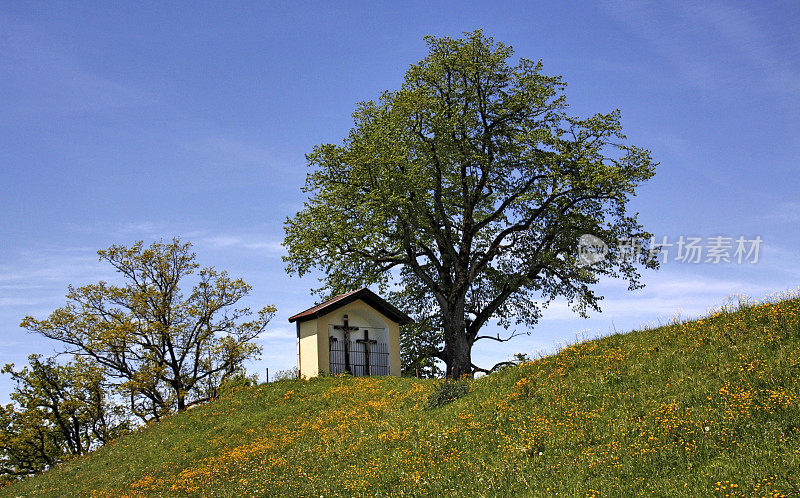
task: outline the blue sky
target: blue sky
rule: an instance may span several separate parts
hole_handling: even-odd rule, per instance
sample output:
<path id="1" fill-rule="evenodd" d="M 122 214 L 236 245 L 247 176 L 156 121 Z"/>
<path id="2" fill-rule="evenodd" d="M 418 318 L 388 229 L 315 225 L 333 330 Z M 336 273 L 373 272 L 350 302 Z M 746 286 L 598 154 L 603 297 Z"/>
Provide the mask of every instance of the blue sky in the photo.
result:
<path id="1" fill-rule="evenodd" d="M 800 277 L 800 179 L 800 33 L 800 6 L 795 2 L 551 2 L 344 2 L 114 3 L 6 1 L 0 4 L 0 363 L 22 362 L 29 353 L 51 354 L 56 346 L 18 327 L 23 315 L 45 316 L 64 302 L 66 287 L 116 277 L 96 259 L 96 249 L 178 236 L 193 242 L 201 264 L 227 270 L 255 286 L 247 303 L 256 308 L 273 302 L 280 311 L 261 340 L 265 348 L 263 359 L 248 366 L 254 373 L 291 367 L 295 361 L 294 331 L 286 317 L 311 305 L 314 278 L 287 277 L 281 258 L 282 222 L 303 206 L 304 154 L 318 143 L 339 142 L 349 131 L 356 103 L 398 87 L 408 66 L 426 55 L 426 34 L 455 36 L 477 28 L 516 49 L 515 57 L 542 59 L 546 73 L 564 75 L 571 112 L 580 116 L 620 108 L 630 142 L 651 149 L 660 167 L 632 204 L 649 230 L 674 242 L 679 236 L 763 238 L 758 264 L 691 264 L 669 261 L 657 272 L 645 272 L 646 289 L 630 293 L 620 283 L 602 282 L 604 312 L 583 320 L 570 313 L 563 303 L 554 303 L 531 333 L 505 345 L 481 344 L 473 355 L 483 366 L 506 359 L 511 353 L 547 350 L 564 341 L 667 321 L 677 314 L 693 317 L 722 302 L 731 294 L 765 295 L 797 288 Z M 0 378 L 0 401 L 6 400 L 11 386 Z"/>

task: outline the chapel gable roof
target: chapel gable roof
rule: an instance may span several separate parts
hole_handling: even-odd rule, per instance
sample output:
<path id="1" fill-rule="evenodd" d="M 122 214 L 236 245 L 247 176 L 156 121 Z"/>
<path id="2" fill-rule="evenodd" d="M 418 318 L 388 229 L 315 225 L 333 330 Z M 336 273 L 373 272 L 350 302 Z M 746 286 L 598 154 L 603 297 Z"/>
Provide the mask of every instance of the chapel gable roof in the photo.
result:
<path id="1" fill-rule="evenodd" d="M 411 323 L 413 320 L 403 312 L 392 305 L 382 298 L 365 287 L 358 290 L 338 295 L 329 300 L 301 312 L 289 318 L 289 322 L 301 322 L 317 318 L 333 311 L 357 300 L 361 300 L 391 320 L 403 324 Z"/>

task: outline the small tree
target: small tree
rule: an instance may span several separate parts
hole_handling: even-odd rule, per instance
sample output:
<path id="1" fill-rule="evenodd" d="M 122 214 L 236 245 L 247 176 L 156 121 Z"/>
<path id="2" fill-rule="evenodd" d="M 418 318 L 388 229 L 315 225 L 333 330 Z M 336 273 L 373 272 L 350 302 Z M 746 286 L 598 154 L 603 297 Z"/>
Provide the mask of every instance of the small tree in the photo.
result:
<path id="1" fill-rule="evenodd" d="M 460 39 L 428 37 L 429 55 L 407 71 L 401 89 L 383 93 L 379 101 L 362 102 L 354 114 L 355 125 L 341 145 L 320 144 L 306 157 L 311 167 L 304 189 L 311 194 L 303 210 L 285 223 L 288 271 L 302 275 L 317 267 L 326 274 L 321 293 L 332 294 L 375 283 L 385 291 L 390 282 L 399 283 L 401 301 L 416 302 L 414 318 L 430 322 L 439 340 L 422 335 L 424 348 L 436 343 L 430 354 L 445 361 L 448 376 L 459 377 L 481 369 L 472 364 L 471 352 L 476 341 L 509 339 L 480 333 L 486 323 L 495 320 L 504 326 L 536 324 L 544 306 L 559 295 L 569 300 L 579 312 L 600 307 L 593 286 L 602 277 L 622 277 L 635 289 L 639 284 L 638 264 L 655 267 L 644 244 L 629 251 L 615 243 L 623 239 L 644 240 L 651 238 L 627 209 L 628 200 L 655 171 L 649 152 L 625 142 L 618 111 L 581 118 L 567 115 L 562 77 L 543 75 L 541 63 L 524 59 L 510 65 L 511 48 L 475 31 Z M 580 264 L 577 243 L 582 234 L 591 234 L 612 245 L 605 259 L 589 266 Z"/>
<path id="2" fill-rule="evenodd" d="M 1 372 L 10 374 L 17 384 L 11 396 L 14 403 L 0 408 L 0 473 L 9 476 L 25 476 L 44 470 L 60 462 L 66 457 L 84 454 L 126 432 L 130 428 L 121 408 L 110 401 L 106 393 L 107 387 L 102 369 L 91 361 L 79 357 L 65 365 L 59 365 L 52 358 L 43 361 L 39 355 L 31 355 L 28 366 L 17 372 L 12 364 L 6 365 Z"/>
<path id="3" fill-rule="evenodd" d="M 101 260 L 110 263 L 124 279 L 125 285 L 117 286 L 105 282 L 69 289 L 68 304 L 52 313 L 47 319 L 37 320 L 29 316 L 22 321 L 23 327 L 66 344 L 69 352 L 91 358 L 106 369 L 127 399 L 132 412 L 145 421 L 158 418 L 174 409 L 181 411 L 192 405 L 215 397 L 221 383 L 242 369 L 243 361 L 258 355 L 261 350 L 253 341 L 264 329 L 274 314 L 274 306 L 263 307 L 254 319 L 247 320 L 253 313 L 247 308 L 235 308 L 236 304 L 252 290 L 242 279 L 231 279 L 227 274 L 208 267 L 199 271 L 197 281 L 188 296 L 183 295 L 179 285 L 199 268 L 190 244 L 175 239 L 170 243 L 155 243 L 146 249 L 140 241 L 131 247 L 115 246 L 98 252 Z"/>
<path id="4" fill-rule="evenodd" d="M 60 436 L 53 426 L 48 424 L 47 416 L 44 410 L 24 410 L 12 404 L 0 407 L 0 485 L 16 478 L 36 474 L 58 463 L 65 454 Z"/>

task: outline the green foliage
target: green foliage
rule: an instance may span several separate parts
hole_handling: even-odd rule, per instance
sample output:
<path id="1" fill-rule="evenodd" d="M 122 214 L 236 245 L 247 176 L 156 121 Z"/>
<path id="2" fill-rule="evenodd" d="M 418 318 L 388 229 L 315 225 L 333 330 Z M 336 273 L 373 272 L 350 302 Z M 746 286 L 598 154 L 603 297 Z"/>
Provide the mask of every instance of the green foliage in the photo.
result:
<path id="1" fill-rule="evenodd" d="M 417 335 L 413 335 L 412 332 L 419 332 L 419 328 L 410 329 L 403 327 L 406 330 L 401 330 L 400 339 L 401 367 L 402 375 L 406 377 L 429 378 L 440 378 L 444 373 L 440 367 L 437 359 L 430 354 L 429 349 L 425 347 L 425 338 Z"/>
<path id="2" fill-rule="evenodd" d="M 218 389 L 220 396 L 224 396 L 228 394 L 233 390 L 254 386 L 258 385 L 258 376 L 254 374 L 248 376 L 243 370 L 232 375 L 223 381 Z"/>
<path id="3" fill-rule="evenodd" d="M 451 379 L 445 379 L 437 384 L 433 391 L 429 394 L 426 405 L 426 409 L 433 409 L 441 407 L 464 396 L 469 393 L 471 381 L 470 379 L 455 380 Z"/>
<path id="4" fill-rule="evenodd" d="M 111 401 L 106 394 L 106 384 L 103 370 L 97 364 L 78 357 L 69 363 L 60 366 L 52 359 L 43 360 L 37 355 L 30 355 L 29 365 L 20 370 L 15 370 L 12 363 L 1 369 L 16 381 L 16 386 L 10 397 L 15 402 L 0 408 L 0 477 L 23 476 L 33 474 L 54 466 L 68 457 L 82 455 L 127 432 L 129 426 L 122 409 Z"/>
<path id="5" fill-rule="evenodd" d="M 130 247 L 116 246 L 98 252 L 100 259 L 112 265 L 124 280 L 124 285 L 114 285 L 103 281 L 77 288 L 70 286 L 66 304 L 41 321 L 29 316 L 21 322 L 24 328 L 63 343 L 68 350 L 91 358 L 117 380 L 117 386 L 123 397 L 129 401 L 129 410 L 144 421 L 157 420 L 173 410 L 180 410 L 216 397 L 219 386 L 240 369 L 243 361 L 260 354 L 260 347 L 252 342 L 276 312 L 274 306 L 263 307 L 253 319 L 251 310 L 234 306 L 252 290 L 243 280 L 230 278 L 226 272 L 208 268 L 199 270 L 190 244 L 176 239 L 169 243 L 160 242 L 144 247 L 141 241 Z M 180 287 L 191 274 L 198 275 L 188 295 L 183 294 Z"/>
<path id="6" fill-rule="evenodd" d="M 438 319 L 434 317 L 439 311 L 434 307 L 425 307 L 428 302 L 425 290 L 417 287 L 409 287 L 400 292 L 391 292 L 391 299 L 398 307 L 415 317 L 414 322 L 400 326 L 400 343 L 401 365 L 403 375 L 424 378 L 439 378 L 443 376 L 444 372 L 441 367 L 441 363 L 437 357 L 442 347 L 442 336 Z"/>
<path id="7" fill-rule="evenodd" d="M 574 344 L 556 354 L 510 367 L 472 381 L 470 394 L 431 411 L 424 408 L 438 381 L 422 379 L 337 377 L 265 384 L 236 390 L 207 405 L 175 415 L 41 475 L 0 490 L 0 496 L 400 496 L 726 496 L 793 496 L 800 459 L 800 384 L 796 381 L 800 360 L 800 299 L 716 311 L 703 319 Z"/>
<path id="8" fill-rule="evenodd" d="M 599 297 L 591 290 L 602 276 L 627 279 L 632 289 L 640 286 L 638 268 L 657 266 L 647 255 L 646 242 L 629 258 L 615 243 L 623 239 L 646 240 L 651 237 L 627 210 L 628 201 L 656 169 L 648 151 L 626 142 L 618 110 L 585 118 L 568 115 L 562 77 L 543 74 L 543 64 L 526 59 L 511 62 L 512 49 L 475 30 L 459 39 L 427 37 L 429 55 L 409 68 L 400 90 L 384 92 L 378 101 L 361 102 L 353 115 L 355 124 L 341 144 L 320 144 L 306 157 L 310 168 L 304 189 L 310 196 L 303 209 L 285 223 L 288 272 L 303 275 L 315 268 L 325 273 L 321 294 L 332 294 L 374 284 L 384 291 L 397 282 L 391 297 L 425 327 L 407 328 L 407 343 L 418 343 L 414 356 L 404 359 L 407 370 L 425 356 L 444 360 L 449 377 L 472 373 L 471 348 L 480 339 L 498 339 L 479 334 L 486 322 L 497 319 L 502 326 L 536 324 L 544 304 L 561 295 L 579 312 L 598 308 Z M 581 234 L 593 234 L 613 246 L 606 259 L 590 266 L 580 264 L 576 245 Z"/>
<path id="9" fill-rule="evenodd" d="M 295 380 L 299 379 L 299 369 L 296 367 L 290 368 L 292 369 L 279 370 L 273 374 L 272 381 L 275 382 L 285 380 Z"/>

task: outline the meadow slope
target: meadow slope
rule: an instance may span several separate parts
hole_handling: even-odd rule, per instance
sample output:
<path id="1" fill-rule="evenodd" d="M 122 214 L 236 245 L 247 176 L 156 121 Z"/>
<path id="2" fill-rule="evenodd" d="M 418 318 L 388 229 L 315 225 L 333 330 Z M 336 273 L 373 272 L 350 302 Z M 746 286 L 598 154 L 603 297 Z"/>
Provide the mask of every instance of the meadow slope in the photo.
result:
<path id="1" fill-rule="evenodd" d="M 689 496 L 766 496 L 800 494 L 800 298 L 771 303 L 738 305 L 717 311 L 705 318 L 575 344 L 549 356 L 473 381 L 464 396 L 440 407 L 426 406 L 431 393 L 441 389 L 441 381 L 385 378 L 320 378 L 307 381 L 287 381 L 233 390 L 219 400 L 175 416 L 43 474 L 0 490 L 0 496 L 63 495 L 118 496 L 211 495 L 322 496 L 427 495 L 494 496 L 498 495 L 579 496 L 647 494 Z"/>

